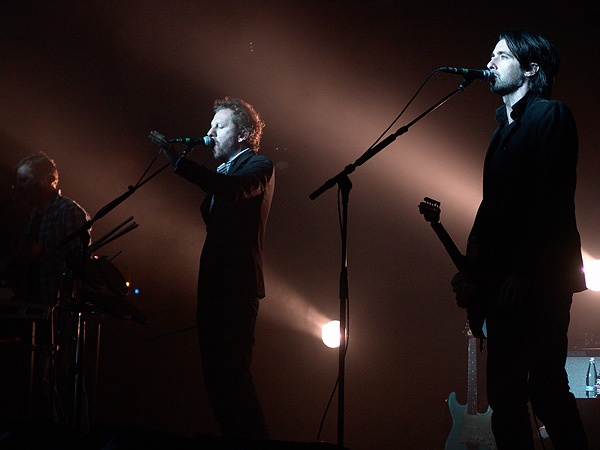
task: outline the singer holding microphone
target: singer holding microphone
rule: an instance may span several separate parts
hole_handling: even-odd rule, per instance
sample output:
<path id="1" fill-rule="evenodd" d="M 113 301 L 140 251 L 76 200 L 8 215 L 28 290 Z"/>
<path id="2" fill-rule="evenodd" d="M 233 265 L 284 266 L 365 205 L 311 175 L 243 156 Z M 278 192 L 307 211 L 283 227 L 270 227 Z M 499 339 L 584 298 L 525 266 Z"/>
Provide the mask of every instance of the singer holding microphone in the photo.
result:
<path id="1" fill-rule="evenodd" d="M 254 108 L 243 100 L 227 97 L 214 103 L 214 116 L 207 136 L 197 142 L 212 149 L 214 157 L 222 162 L 216 171 L 181 157 L 171 142 L 197 143 L 195 139 L 169 139 L 154 130 L 150 134 L 150 140 L 161 148 L 177 174 L 200 187 L 207 194 L 200 207 L 206 226 L 206 237 L 201 256 L 198 283 L 197 326 L 205 383 L 210 403 L 224 437 L 239 439 L 269 439 L 263 414 L 255 389 L 250 369 L 259 299 L 265 296 L 262 262 L 263 239 L 274 188 L 274 166 L 268 157 L 257 154 L 264 125 Z"/>
<path id="2" fill-rule="evenodd" d="M 504 104 L 495 111 L 498 127 L 492 137 L 485 160 L 483 176 L 483 197 L 468 242 L 478 248 L 471 271 L 476 289 L 466 289 L 465 277 L 458 273 L 452 281 L 458 304 L 483 312 L 486 316 L 488 349 L 487 368 L 487 395 L 492 411 L 492 427 L 498 450 L 533 450 L 534 446 L 528 404 L 543 423 L 556 450 L 588 450 L 587 440 L 574 396 L 570 393 L 565 365 L 567 352 L 567 334 L 573 293 L 586 289 L 582 266 L 580 237 L 576 225 L 574 200 L 578 151 L 578 137 L 574 119 L 566 104 L 549 99 L 558 68 L 558 54 L 553 44 L 539 34 L 516 28 L 501 33 L 487 66 L 493 75 L 490 81 L 491 91 L 501 96 Z"/>

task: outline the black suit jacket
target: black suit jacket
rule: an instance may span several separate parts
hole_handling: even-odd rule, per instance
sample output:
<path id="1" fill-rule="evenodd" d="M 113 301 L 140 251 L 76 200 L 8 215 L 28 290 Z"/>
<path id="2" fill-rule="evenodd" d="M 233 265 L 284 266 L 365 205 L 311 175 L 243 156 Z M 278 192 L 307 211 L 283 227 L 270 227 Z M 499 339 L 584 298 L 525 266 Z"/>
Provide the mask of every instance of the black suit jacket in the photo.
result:
<path id="1" fill-rule="evenodd" d="M 580 239 L 576 224 L 574 202 L 578 145 L 577 130 L 570 110 L 562 102 L 546 100 L 530 92 L 512 108 L 514 123 L 508 127 L 505 106 L 497 109 L 497 119 L 500 124 L 493 137 L 486 156 L 484 175 L 483 198 L 469 239 L 478 249 L 476 261 L 480 275 L 492 286 L 498 286 L 511 274 L 545 287 L 577 292 L 585 289 Z"/>
<path id="2" fill-rule="evenodd" d="M 251 150 L 239 156 L 231 165 L 228 175 L 220 174 L 194 162 L 182 158 L 178 161 L 175 172 L 200 187 L 208 194 L 201 205 L 201 212 L 206 225 L 207 234 L 201 256 L 198 287 L 198 296 L 199 300 L 224 296 L 241 296 L 251 298 L 261 298 L 265 296 L 262 255 L 265 228 L 270 208 L 274 186 L 274 169 L 271 160 L 266 156 L 256 154 Z"/>

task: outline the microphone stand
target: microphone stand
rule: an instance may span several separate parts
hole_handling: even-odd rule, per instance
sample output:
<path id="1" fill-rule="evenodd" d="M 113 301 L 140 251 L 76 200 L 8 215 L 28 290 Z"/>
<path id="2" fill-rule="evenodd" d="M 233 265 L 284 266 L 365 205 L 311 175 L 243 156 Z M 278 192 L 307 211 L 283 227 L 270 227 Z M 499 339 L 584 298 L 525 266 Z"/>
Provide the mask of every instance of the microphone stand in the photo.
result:
<path id="1" fill-rule="evenodd" d="M 131 217 L 104 236 L 97 242 L 90 246 L 88 232 L 94 223 L 105 216 L 132 195 L 142 186 L 170 166 L 170 162 L 166 164 L 143 181 L 144 177 L 161 152 L 158 152 L 138 182 L 135 186 L 129 186 L 127 191 L 100 209 L 93 218 L 85 222 L 83 226 L 76 230 L 60 242 L 56 248 L 60 249 L 80 235 L 80 268 L 79 279 L 73 281 L 75 296 L 74 302 L 76 311 L 74 354 L 73 360 L 74 364 L 74 385 L 72 427 L 84 431 L 88 423 L 84 421 L 82 408 L 85 406 L 83 396 L 85 394 L 83 382 L 84 368 L 83 362 L 85 338 L 84 300 L 85 268 L 89 252 L 100 247 L 130 231 L 138 226 L 134 223 L 120 233 L 109 240 L 107 238 L 132 219 Z M 183 157 L 193 149 L 194 144 L 187 144 L 187 149 L 181 153 Z"/>
<path id="2" fill-rule="evenodd" d="M 142 181 L 143 178 L 157 158 L 161 152 L 158 152 L 155 156 L 141 178 L 135 186 L 130 185 L 125 193 L 110 202 L 99 210 L 92 219 L 88 220 L 81 228 L 75 231 L 64 239 L 58 244 L 57 249 L 64 247 L 67 243 L 76 238 L 81 232 L 89 230 L 95 222 L 105 216 L 133 194 L 142 186 L 170 166 L 170 162 L 166 164 L 144 180 Z M 182 152 L 182 156 L 184 156 L 191 152 L 191 151 L 195 144 L 187 144 L 186 150 Z"/>
<path id="3" fill-rule="evenodd" d="M 348 330 L 347 323 L 347 309 L 349 298 L 347 252 L 347 224 L 349 193 L 353 185 L 348 176 L 359 166 L 363 164 L 390 144 L 398 137 L 407 132 L 411 126 L 442 105 L 459 92 L 463 91 L 471 84 L 472 80 L 464 78 L 459 86 L 412 121 L 369 149 L 353 163 L 346 166 L 340 173 L 326 181 L 323 185 L 308 196 L 312 201 L 337 184 L 342 196 L 342 222 L 341 226 L 342 254 L 339 291 L 340 311 L 340 335 L 338 381 L 338 409 L 337 444 L 339 448 L 343 450 L 344 428 L 344 406 L 345 384 L 345 359 L 347 347 Z"/>

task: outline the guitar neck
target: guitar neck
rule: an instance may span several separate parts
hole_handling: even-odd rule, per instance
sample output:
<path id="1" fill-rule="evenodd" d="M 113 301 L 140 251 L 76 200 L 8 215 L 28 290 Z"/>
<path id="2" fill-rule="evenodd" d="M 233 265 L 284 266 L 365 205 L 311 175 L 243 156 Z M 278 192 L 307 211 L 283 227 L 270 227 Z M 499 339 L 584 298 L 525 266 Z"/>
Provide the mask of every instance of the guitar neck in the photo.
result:
<path id="1" fill-rule="evenodd" d="M 444 246 L 447 252 L 451 258 L 453 262 L 459 271 L 464 271 L 465 267 L 465 262 L 464 257 L 450 236 L 445 229 L 441 222 L 432 222 L 431 225 L 440 240 Z"/>
<path id="2" fill-rule="evenodd" d="M 469 414 L 476 414 L 478 406 L 477 387 L 477 337 L 469 337 L 468 342 L 468 375 L 467 398 L 467 408 Z"/>

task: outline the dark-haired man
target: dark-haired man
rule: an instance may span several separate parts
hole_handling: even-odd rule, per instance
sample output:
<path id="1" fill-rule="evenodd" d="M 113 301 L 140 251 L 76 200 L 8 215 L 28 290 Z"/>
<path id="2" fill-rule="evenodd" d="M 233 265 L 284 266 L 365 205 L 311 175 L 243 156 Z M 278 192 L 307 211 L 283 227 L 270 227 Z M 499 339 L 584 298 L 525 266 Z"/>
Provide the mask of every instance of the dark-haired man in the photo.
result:
<path id="1" fill-rule="evenodd" d="M 457 274 L 452 283 L 459 303 L 484 312 L 487 319 L 488 354 L 487 369 L 489 403 L 493 410 L 492 427 L 499 450 L 534 450 L 528 404 L 530 400 L 534 412 L 543 422 L 557 450 L 587 450 L 587 442 L 574 397 L 570 392 L 565 367 L 570 309 L 573 293 L 585 289 L 579 234 L 576 226 L 574 200 L 578 146 L 577 130 L 570 110 L 561 102 L 548 100 L 558 70 L 558 54 L 554 46 L 540 34 L 511 28 L 501 34 L 487 67 L 494 73 L 490 90 L 502 96 L 504 105 L 496 110 L 496 119 L 499 125 L 492 138 L 485 161 L 483 196 L 468 242 L 478 248 L 474 264 L 477 294 L 468 299 L 463 277 Z"/>
<path id="2" fill-rule="evenodd" d="M 175 172 L 203 189 L 207 194 L 201 206 L 207 233 L 201 256 L 199 273 L 197 325 L 206 389 L 223 437 L 264 439 L 268 437 L 263 415 L 256 393 L 250 369 L 259 299 L 265 296 L 262 262 L 262 253 L 264 233 L 274 188 L 274 167 L 269 157 L 257 154 L 264 124 L 252 106 L 239 99 L 227 97 L 214 103 L 214 116 L 207 135 L 211 137 L 213 156 L 223 163 L 214 171 L 180 156 L 164 136 L 154 131 L 150 133 L 150 140 L 160 146 L 168 160 L 175 166 Z"/>

